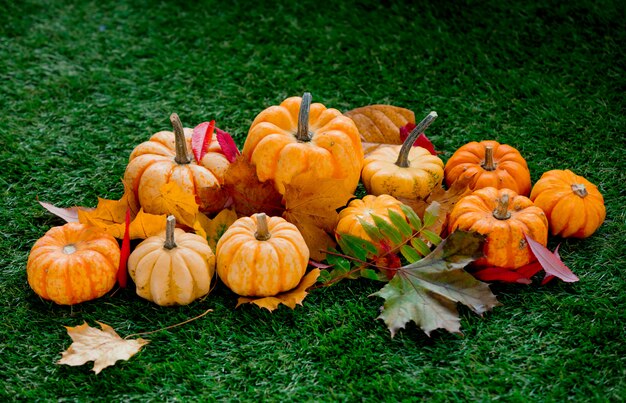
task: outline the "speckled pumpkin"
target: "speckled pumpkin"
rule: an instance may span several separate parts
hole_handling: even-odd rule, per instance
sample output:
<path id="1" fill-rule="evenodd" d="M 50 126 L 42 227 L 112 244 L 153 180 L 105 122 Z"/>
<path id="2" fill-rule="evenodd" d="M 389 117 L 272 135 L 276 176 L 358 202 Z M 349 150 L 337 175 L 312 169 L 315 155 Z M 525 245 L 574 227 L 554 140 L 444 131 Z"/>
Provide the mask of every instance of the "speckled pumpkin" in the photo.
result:
<path id="1" fill-rule="evenodd" d="M 51 228 L 43 237 L 36 241 L 29 254 L 27 265 L 27 271 L 28 283 L 35 292 L 44 299 L 51 300 L 58 304 L 71 305 L 98 298 L 102 296 L 112 289 L 116 281 L 116 276 L 120 259 L 120 249 L 117 240 L 99 228 L 77 223 L 69 223 L 61 226 Z"/>

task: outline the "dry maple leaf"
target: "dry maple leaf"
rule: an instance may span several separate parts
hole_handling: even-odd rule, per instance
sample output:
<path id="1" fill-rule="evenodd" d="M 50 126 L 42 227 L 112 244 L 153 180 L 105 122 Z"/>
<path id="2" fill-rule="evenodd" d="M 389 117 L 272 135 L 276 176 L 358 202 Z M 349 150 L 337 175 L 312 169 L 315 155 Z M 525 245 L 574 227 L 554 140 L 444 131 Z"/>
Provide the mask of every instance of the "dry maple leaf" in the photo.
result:
<path id="1" fill-rule="evenodd" d="M 103 369 L 114 364 L 119 360 L 127 360 L 138 352 L 149 341 L 141 338 L 133 339 L 123 339 L 117 334 L 113 328 L 103 323 L 97 322 L 103 330 L 91 327 L 85 322 L 81 325 L 74 327 L 66 327 L 67 331 L 73 342 L 67 350 L 62 353 L 62 358 L 56 363 L 74 366 L 80 366 L 90 361 L 94 361 L 93 371 L 97 374 Z"/>
<path id="2" fill-rule="evenodd" d="M 270 180 L 262 182 L 258 179 L 255 166 L 249 162 L 243 156 L 239 156 L 229 167 L 224 176 L 224 187 L 226 191 L 232 199 L 235 210 L 242 216 L 250 216 L 253 214 L 263 212 L 270 216 L 280 216 L 284 210 L 281 202 L 282 196 L 275 189 L 274 183 Z"/>
<path id="3" fill-rule="evenodd" d="M 115 212 L 110 210 L 110 206 L 116 206 L 108 200 L 101 199 L 101 202 L 96 209 L 90 211 L 79 209 L 78 212 L 79 221 L 84 224 L 99 227 L 116 238 L 121 239 L 124 237 L 125 227 L 125 215 L 123 221 L 118 223 L 113 220 Z M 165 229 L 166 215 L 156 215 L 145 213 L 142 208 L 134 217 L 131 222 L 129 230 L 130 234 L 130 239 L 143 239 L 157 234 Z"/>
<path id="4" fill-rule="evenodd" d="M 193 227 L 196 233 L 197 234 L 207 239 L 209 245 L 214 252 L 215 252 L 217 243 L 225 231 L 237 220 L 238 216 L 234 209 L 225 209 L 221 211 L 212 219 L 201 213 L 196 217 L 196 221 Z"/>
<path id="5" fill-rule="evenodd" d="M 196 200 L 196 196 L 188 192 L 183 191 L 181 187 L 174 182 L 170 182 L 161 186 L 160 191 L 160 195 L 156 197 L 153 205 L 160 211 L 165 211 L 175 216 L 177 224 L 178 223 L 192 228 L 196 220 L 196 216 L 199 212 L 199 206 Z"/>
<path id="6" fill-rule="evenodd" d="M 308 288 L 315 284 L 320 274 L 320 269 L 312 269 L 308 274 L 306 274 L 297 287 L 293 290 L 281 293 L 271 297 L 263 297 L 257 298 L 239 297 L 237 307 L 246 303 L 252 303 L 262 308 L 266 308 L 271 312 L 278 308 L 280 304 L 286 305 L 293 310 L 297 304 L 302 305 L 302 302 L 308 293 L 307 292 Z"/>
<path id="7" fill-rule="evenodd" d="M 362 146 L 366 155 L 383 144 L 402 144 L 402 140 L 400 136 L 400 128 L 404 126 L 408 123 L 415 123 L 415 116 L 413 112 L 407 109 L 390 105 L 369 105 L 371 106 L 360 107 L 344 113 L 354 121 L 361 134 Z"/>

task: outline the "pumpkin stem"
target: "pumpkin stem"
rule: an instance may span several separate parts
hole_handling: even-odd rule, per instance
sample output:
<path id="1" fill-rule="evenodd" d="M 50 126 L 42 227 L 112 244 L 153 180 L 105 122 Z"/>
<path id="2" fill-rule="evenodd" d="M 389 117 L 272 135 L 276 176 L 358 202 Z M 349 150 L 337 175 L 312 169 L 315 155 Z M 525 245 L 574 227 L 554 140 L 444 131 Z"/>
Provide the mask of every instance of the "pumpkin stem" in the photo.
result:
<path id="1" fill-rule="evenodd" d="M 73 244 L 69 244 L 65 246 L 64 246 L 62 251 L 63 251 L 64 254 L 71 254 L 75 253 L 77 249 L 75 245 Z"/>
<path id="2" fill-rule="evenodd" d="M 175 242 L 174 236 L 176 225 L 176 220 L 173 215 L 169 215 L 166 220 L 166 237 L 164 245 L 164 248 L 170 250 L 176 248 L 177 246 Z"/>
<path id="3" fill-rule="evenodd" d="M 575 184 L 571 185 L 571 188 L 573 192 L 577 195 L 582 198 L 586 197 L 588 194 L 588 193 L 584 184 L 580 183 L 582 184 Z"/>
<path id="4" fill-rule="evenodd" d="M 174 130 L 175 138 L 175 162 L 179 164 L 188 164 L 192 161 L 187 152 L 186 140 L 182 123 L 179 117 L 176 113 L 171 113 L 170 119 L 172 126 Z"/>
<path id="5" fill-rule="evenodd" d="M 492 171 L 496 169 L 497 164 L 494 162 L 493 155 L 493 147 L 491 146 L 485 146 L 485 160 L 483 161 L 482 168 L 488 171 Z"/>
<path id="6" fill-rule="evenodd" d="M 506 220 L 510 218 L 512 214 L 508 211 L 509 201 L 509 195 L 505 193 L 501 197 L 497 202 L 498 203 L 494 211 L 493 210 L 493 215 L 496 219 L 501 220 Z"/>
<path id="7" fill-rule="evenodd" d="M 312 98 L 311 94 L 309 92 L 305 92 L 302 97 L 302 99 L 299 111 L 298 122 L 298 126 L 297 130 L 296 137 L 300 142 L 307 142 L 311 141 L 312 134 L 309 131 L 309 115 Z"/>
<path id="8" fill-rule="evenodd" d="M 265 213 L 258 213 L 254 215 L 257 221 L 257 230 L 255 234 L 256 239 L 260 241 L 265 241 L 270 239 L 271 235 L 268 228 L 267 217 Z"/>
<path id="9" fill-rule="evenodd" d="M 403 143 L 398 155 L 397 161 L 395 163 L 398 167 L 406 168 L 410 166 L 408 158 L 411 149 L 419 134 L 423 133 L 438 116 L 438 114 L 434 111 L 432 111 L 412 130 Z"/>

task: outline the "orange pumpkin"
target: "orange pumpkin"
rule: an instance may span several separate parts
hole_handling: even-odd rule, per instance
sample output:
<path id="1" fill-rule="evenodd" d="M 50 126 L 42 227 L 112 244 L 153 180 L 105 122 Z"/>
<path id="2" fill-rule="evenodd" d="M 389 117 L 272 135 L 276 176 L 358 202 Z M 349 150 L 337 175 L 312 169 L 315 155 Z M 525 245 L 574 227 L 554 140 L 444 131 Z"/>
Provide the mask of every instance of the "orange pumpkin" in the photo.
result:
<path id="1" fill-rule="evenodd" d="M 470 189 L 478 189 L 486 187 L 494 187 L 498 189 L 507 188 L 521 195 L 528 195 L 531 189 L 530 173 L 526 161 L 514 147 L 491 140 L 487 140 L 479 142 L 471 142 L 459 148 L 446 163 L 444 171 L 446 184 L 449 188 L 461 176 L 472 177 L 470 184 Z"/>
<path id="2" fill-rule="evenodd" d="M 449 233 L 457 229 L 477 232 L 486 236 L 487 240 L 484 251 L 485 257 L 476 261 L 476 265 L 487 265 L 508 268 L 517 268 L 534 261 L 534 257 L 525 239 L 524 233 L 545 246 L 547 242 L 548 232 L 548 221 L 543 211 L 532 203 L 527 197 L 521 196 L 509 189 L 499 189 L 488 187 L 476 191 L 458 201 L 449 216 Z"/>
<path id="3" fill-rule="evenodd" d="M 64 225 L 51 228 L 43 237 L 36 241 L 29 254 L 27 265 L 27 276 L 29 284 L 36 294 L 47 300 L 51 300 L 58 304 L 71 305 L 98 298 L 102 296 L 112 289 L 116 281 L 116 276 L 120 259 L 120 248 L 115 238 L 97 227 L 93 227 L 78 223 L 68 223 Z"/>
<path id="4" fill-rule="evenodd" d="M 227 229 L 218 242 L 216 249 L 218 274 L 223 283 L 234 292 L 242 296 L 256 296 L 260 297 L 273 296 L 279 293 L 293 289 L 299 284 L 305 272 L 309 258 L 309 250 L 301 234 L 295 226 L 280 217 L 267 217 L 263 212 L 252 216 L 240 218 Z"/>
<path id="5" fill-rule="evenodd" d="M 183 127 L 178 115 L 174 113 L 170 118 L 174 131 L 161 131 L 154 134 L 149 140 L 137 146 L 132 152 L 124 176 L 125 182 L 131 185 L 137 199 L 145 212 L 153 214 L 170 214 L 160 201 L 161 187 L 170 182 L 175 182 L 184 192 L 194 195 L 201 211 L 209 213 L 220 211 L 224 206 L 227 196 L 221 187 L 229 161 L 223 153 L 215 135 L 204 157 L 199 162 L 195 160 L 191 152 L 191 140 L 193 129 Z"/>
<path id="6" fill-rule="evenodd" d="M 204 237 L 175 228 L 176 222 L 174 216 L 168 216 L 167 221 L 167 228 L 161 234 L 148 238 L 141 242 L 129 256 L 128 265 L 129 273 L 136 285 L 136 291 L 139 296 L 162 306 L 177 305 L 185 305 L 209 293 L 213 276 L 215 272 L 215 256 Z"/>
<path id="7" fill-rule="evenodd" d="M 553 170 L 545 172 L 533 188 L 530 197 L 533 202 L 544 211 L 548 219 L 551 234 L 566 237 L 586 238 L 593 234 L 603 222 L 606 216 L 606 211 L 603 197 L 595 185 L 583 177 L 576 174 L 569 170 Z"/>
<path id="8" fill-rule="evenodd" d="M 353 193 L 359 181 L 363 160 L 363 154 L 359 132 L 354 122 L 336 109 L 328 108 L 319 103 L 311 104 L 311 94 L 305 93 L 302 98 L 292 97 L 285 100 L 278 106 L 271 106 L 256 116 L 249 130 L 242 152 L 243 156 L 255 165 L 258 178 L 262 181 L 273 180 L 276 190 L 283 195 L 286 187 L 296 175 L 304 175 L 312 181 L 325 178 L 342 179 L 348 192 Z"/>
<path id="9" fill-rule="evenodd" d="M 343 234 L 349 234 L 365 240 L 372 241 L 371 237 L 367 233 L 363 227 L 362 221 L 370 224 L 375 225 L 372 215 L 375 215 L 392 224 L 391 218 L 389 216 L 389 210 L 393 211 L 402 217 L 406 219 L 405 215 L 401 208 L 402 203 L 391 195 L 381 195 L 377 196 L 371 195 L 367 195 L 361 199 L 355 199 L 350 202 L 347 207 L 340 211 L 335 231 L 335 235 L 337 239 Z"/>
<path id="10" fill-rule="evenodd" d="M 362 172 L 362 181 L 368 193 L 376 195 L 388 194 L 393 196 L 414 199 L 427 197 L 435 187 L 440 186 L 443 180 L 444 173 L 442 160 L 422 147 L 412 147 L 419 134 L 423 132 L 438 115 L 432 111 L 410 134 L 402 145 L 395 145 L 381 146 L 370 153 L 364 160 Z"/>

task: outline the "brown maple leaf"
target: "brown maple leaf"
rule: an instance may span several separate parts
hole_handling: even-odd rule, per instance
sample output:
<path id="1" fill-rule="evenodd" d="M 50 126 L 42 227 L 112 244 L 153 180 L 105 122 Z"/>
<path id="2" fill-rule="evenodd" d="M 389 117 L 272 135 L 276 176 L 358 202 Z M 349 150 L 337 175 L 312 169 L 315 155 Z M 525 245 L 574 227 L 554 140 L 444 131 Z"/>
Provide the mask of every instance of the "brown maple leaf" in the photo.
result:
<path id="1" fill-rule="evenodd" d="M 293 310 L 297 304 L 302 305 L 302 302 L 308 293 L 307 292 L 308 288 L 315 284 L 320 274 L 320 269 L 317 268 L 312 270 L 304 276 L 298 286 L 292 290 L 275 295 L 277 296 L 255 298 L 245 297 L 239 297 L 237 307 L 246 303 L 252 303 L 262 308 L 268 309 L 271 312 L 278 308 L 280 304 L 286 305 Z"/>
<path id="2" fill-rule="evenodd" d="M 67 350 L 62 353 L 62 358 L 56 363 L 74 366 L 80 366 L 90 361 L 94 361 L 93 371 L 97 374 L 103 369 L 114 364 L 119 360 L 127 360 L 138 352 L 150 341 L 141 338 L 133 339 L 123 339 L 117 334 L 113 328 L 103 323 L 97 322 L 101 327 L 102 330 L 91 327 L 85 322 L 81 325 L 74 327 L 66 327 L 67 331 L 73 342 Z"/>
<path id="3" fill-rule="evenodd" d="M 368 105 L 343 113 L 354 121 L 360 133 L 361 137 L 363 150 L 367 154 L 384 144 L 402 144 L 402 140 L 400 136 L 400 128 L 405 126 L 408 123 L 415 123 L 415 116 L 413 112 L 407 109 L 390 105 Z"/>

